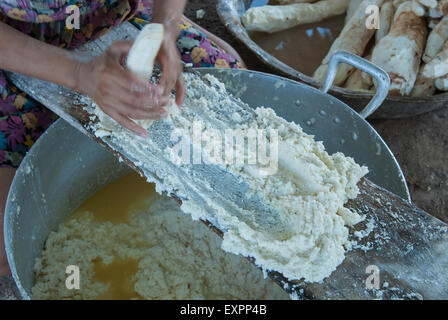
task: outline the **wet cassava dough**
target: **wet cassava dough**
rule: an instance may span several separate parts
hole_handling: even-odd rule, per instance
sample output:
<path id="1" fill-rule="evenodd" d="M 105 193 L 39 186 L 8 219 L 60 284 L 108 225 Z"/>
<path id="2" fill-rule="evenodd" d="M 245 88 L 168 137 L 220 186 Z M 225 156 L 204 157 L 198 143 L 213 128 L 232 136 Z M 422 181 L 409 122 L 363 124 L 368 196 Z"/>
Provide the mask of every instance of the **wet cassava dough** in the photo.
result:
<path id="1" fill-rule="evenodd" d="M 146 210 L 134 210 L 126 221 L 111 218 L 114 223 L 96 217 L 90 212 L 78 212 L 55 232 L 51 233 L 47 240 L 41 257 L 35 264 L 36 283 L 32 291 L 34 299 L 58 299 L 132 298 L 157 299 L 288 299 L 289 295 L 270 279 L 264 279 L 263 273 L 243 257 L 224 252 L 221 248 L 221 238 L 200 222 L 194 221 L 187 215 L 183 214 L 175 200 L 155 194 L 153 199 L 147 203 Z M 114 272 L 113 267 L 121 269 L 133 269 L 134 274 L 126 274 L 126 270 L 117 273 L 118 277 L 127 275 L 123 288 L 118 292 L 104 281 L 94 281 L 102 278 L 94 273 L 99 267 Z M 65 284 L 67 265 L 77 265 L 80 269 L 80 290 L 67 290 Z"/>
<path id="2" fill-rule="evenodd" d="M 182 201 L 181 210 L 196 220 L 208 220 L 224 232 L 221 249 L 235 254 L 253 258 L 256 265 L 267 271 L 277 271 L 290 280 L 304 280 L 310 282 L 319 282 L 329 276 L 341 264 L 350 245 L 348 240 L 349 228 L 364 219 L 358 213 L 344 207 L 348 200 L 356 198 L 359 192 L 357 185 L 361 178 L 368 173 L 368 168 L 359 165 L 353 159 L 339 152 L 330 155 L 326 151 L 323 143 L 315 140 L 313 136 L 306 134 L 298 124 L 286 120 L 276 115 L 273 109 L 260 106 L 252 109 L 241 101 L 231 97 L 224 84 L 210 74 L 200 76 L 185 72 L 184 79 L 188 88 L 182 109 L 166 119 L 149 124 L 147 128 L 150 132 L 148 140 L 137 136 L 123 128 L 98 108 L 94 109 L 99 121 L 94 124 L 93 131 L 107 133 L 106 142 L 130 156 L 133 162 L 143 171 L 150 182 L 156 182 L 156 190 L 176 194 Z M 194 137 L 194 123 L 201 123 L 204 130 L 218 130 L 223 137 L 228 129 L 242 130 L 243 134 L 251 129 L 278 133 L 278 151 L 271 152 L 278 155 L 278 171 L 269 175 L 259 175 L 262 167 L 246 163 L 242 164 L 236 162 L 216 164 L 213 168 L 222 181 L 232 178 L 232 187 L 236 188 L 241 180 L 248 188 L 238 190 L 238 197 L 223 189 L 227 184 L 212 183 L 217 179 L 211 174 L 205 175 L 192 163 L 179 164 L 173 161 L 171 154 L 176 153 L 175 146 L 162 142 L 165 137 L 171 135 L 174 130 L 181 130 L 183 136 Z M 233 144 L 232 154 L 241 154 L 247 157 L 244 145 Z M 193 150 L 201 150 L 202 139 L 189 139 Z M 260 198 L 259 204 L 253 209 L 244 205 Z M 246 136 L 249 144 L 256 145 L 256 135 Z M 222 194 L 223 201 L 217 201 Z"/>

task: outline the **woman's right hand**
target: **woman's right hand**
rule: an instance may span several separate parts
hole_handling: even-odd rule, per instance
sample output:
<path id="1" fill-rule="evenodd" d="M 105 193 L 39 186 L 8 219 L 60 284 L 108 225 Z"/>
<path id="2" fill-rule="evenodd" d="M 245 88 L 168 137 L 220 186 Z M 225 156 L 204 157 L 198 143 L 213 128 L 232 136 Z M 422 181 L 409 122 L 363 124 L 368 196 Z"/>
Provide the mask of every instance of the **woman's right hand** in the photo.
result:
<path id="1" fill-rule="evenodd" d="M 157 85 L 142 81 L 135 76 L 123 67 L 124 61 L 132 45 L 132 41 L 117 41 L 110 46 L 104 54 L 88 62 L 80 63 L 77 72 L 78 91 L 91 97 L 105 113 L 114 119 L 121 125 L 140 136 L 147 137 L 147 131 L 143 128 L 135 123 L 132 119 L 156 119 L 167 116 L 167 111 L 162 107 L 167 105 L 169 99 L 164 93 L 162 88 Z"/>

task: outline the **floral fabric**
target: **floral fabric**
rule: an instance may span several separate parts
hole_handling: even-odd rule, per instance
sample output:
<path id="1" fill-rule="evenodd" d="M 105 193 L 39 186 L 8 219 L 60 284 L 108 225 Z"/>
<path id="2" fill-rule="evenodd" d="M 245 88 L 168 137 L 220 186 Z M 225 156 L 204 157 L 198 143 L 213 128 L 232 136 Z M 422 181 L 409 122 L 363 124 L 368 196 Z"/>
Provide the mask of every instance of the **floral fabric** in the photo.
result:
<path id="1" fill-rule="evenodd" d="M 16 0 L 0 0 L 0 21 L 4 22 L 20 31 L 40 40 L 62 48 L 72 49 L 99 37 L 126 19 L 140 28 L 151 21 L 151 14 L 152 0 L 119 1 L 115 0 L 79 1 L 71 0 L 40 0 L 36 1 Z M 26 153 L 43 132 L 57 119 L 56 115 L 15 87 L 7 78 L 4 72 L 0 70 L 0 167 L 17 167 Z M 192 63 L 196 67 L 208 67 L 241 68 L 240 64 L 235 58 L 228 54 L 188 22 L 183 22 L 180 27 L 181 33 L 177 41 L 177 45 L 183 61 L 187 63 Z M 80 29 L 65 29 L 66 7 L 76 5 L 80 10 Z"/>

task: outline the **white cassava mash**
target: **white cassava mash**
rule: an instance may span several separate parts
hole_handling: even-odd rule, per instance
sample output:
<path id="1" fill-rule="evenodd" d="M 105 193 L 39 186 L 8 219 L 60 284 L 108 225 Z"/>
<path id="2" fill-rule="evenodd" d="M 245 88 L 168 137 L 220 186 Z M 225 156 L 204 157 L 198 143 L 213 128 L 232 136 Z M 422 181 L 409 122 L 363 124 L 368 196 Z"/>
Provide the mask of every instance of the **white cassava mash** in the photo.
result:
<path id="1" fill-rule="evenodd" d="M 204 224 L 192 220 L 180 211 L 179 206 L 174 199 L 160 196 L 149 203 L 149 207 L 145 210 L 132 213 L 128 222 L 121 223 L 101 222 L 95 221 L 91 212 L 74 217 L 49 236 L 42 256 L 36 263 L 36 283 L 33 289 L 33 299 L 99 299 L 109 298 L 178 299 L 289 299 L 287 293 L 270 280 L 264 279 L 263 273 L 246 259 L 220 250 L 221 239 Z M 111 285 L 105 282 L 95 281 L 95 268 L 94 261 L 100 260 L 106 265 L 119 258 L 136 261 L 135 273 L 128 277 L 133 288 L 118 288 L 120 292 L 129 291 L 127 296 L 110 294 Z M 80 290 L 68 290 L 65 285 L 67 275 L 64 270 L 68 264 L 78 265 L 80 272 Z M 123 274 L 127 266 L 121 265 Z"/>
<path id="2" fill-rule="evenodd" d="M 357 183 L 368 171 L 366 167 L 359 166 L 353 159 L 340 153 L 329 155 L 321 142 L 315 141 L 311 135 L 305 134 L 300 126 L 278 117 L 271 108 L 258 107 L 249 117 L 243 116 L 233 122 L 231 129 L 274 129 L 278 134 L 278 169 L 273 175 L 259 175 L 252 165 L 222 164 L 221 168 L 249 184 L 247 194 L 262 199 L 263 203 L 279 212 L 279 223 L 285 227 L 281 235 L 269 231 L 270 221 L 260 221 L 249 223 L 256 212 L 241 210 L 241 215 L 231 214 L 215 200 L 214 192 L 205 181 L 201 189 L 189 184 L 172 171 L 179 169 L 191 177 L 194 164 L 173 165 L 170 159 L 170 150 L 158 150 L 158 144 L 151 140 L 136 136 L 116 123 L 98 108 L 87 110 L 96 114 L 99 121 L 91 126 L 106 143 L 121 149 L 122 154 L 132 155 L 132 161 L 144 171 L 150 182 L 154 182 L 159 193 L 163 191 L 176 194 L 182 201 L 181 211 L 190 214 L 194 220 L 202 219 L 214 222 L 224 233 L 221 248 L 225 251 L 241 256 L 254 258 L 255 264 L 265 270 L 276 270 L 290 280 L 301 279 L 311 282 L 318 282 L 329 276 L 344 259 L 345 252 L 349 247 L 348 228 L 364 219 L 356 213 L 343 206 L 348 200 L 356 198 L 359 192 Z M 223 84 L 209 74 L 203 78 L 186 72 L 185 77 L 187 90 L 184 104 L 180 112 L 171 112 L 169 117 L 163 121 L 175 128 L 191 132 L 193 121 L 200 121 L 211 128 L 215 124 L 223 124 L 223 110 L 235 107 L 235 99 L 230 99 Z M 194 190 L 208 209 L 194 200 L 188 190 Z M 127 231 L 134 233 L 138 230 L 152 230 L 150 226 L 137 225 L 135 230 Z M 151 127 L 157 121 L 146 124 Z M 191 230 L 191 237 L 197 231 Z M 104 240 L 109 236 L 102 234 Z M 151 264 L 149 255 L 146 260 Z M 138 281 L 148 281 L 142 278 Z"/>

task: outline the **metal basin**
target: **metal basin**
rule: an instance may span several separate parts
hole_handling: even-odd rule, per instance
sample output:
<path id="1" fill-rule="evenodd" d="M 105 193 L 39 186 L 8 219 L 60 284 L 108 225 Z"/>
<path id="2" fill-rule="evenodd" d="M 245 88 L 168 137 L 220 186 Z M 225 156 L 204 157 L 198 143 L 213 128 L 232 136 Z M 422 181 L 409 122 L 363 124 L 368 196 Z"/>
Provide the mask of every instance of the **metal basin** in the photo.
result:
<path id="1" fill-rule="evenodd" d="M 54 230 L 84 201 L 104 185 L 131 170 L 121 163 L 109 152 L 62 120 L 58 120 L 35 144 L 22 163 L 14 179 L 8 198 L 5 219 L 5 240 L 7 253 L 13 276 L 23 298 L 29 299 L 34 281 L 33 267 L 35 259 L 41 255 L 43 245 L 50 232 Z M 369 179 L 381 186 L 410 201 L 409 194 L 403 175 L 394 157 L 385 143 L 372 127 L 361 117 L 345 104 L 333 97 L 318 90 L 291 80 L 256 72 L 207 69 L 199 72 L 210 72 L 227 85 L 229 90 L 253 107 L 262 105 L 274 107 L 278 115 L 302 125 L 305 132 L 314 134 L 317 140 L 322 140 L 329 153 L 340 151 L 370 168 Z"/>
<path id="2" fill-rule="evenodd" d="M 260 60 L 278 73 L 292 79 L 298 80 L 315 87 L 322 85 L 311 77 L 291 67 L 264 50 L 256 43 L 251 39 L 247 31 L 241 21 L 241 17 L 250 6 L 254 3 L 261 5 L 267 4 L 267 0 L 218 0 L 217 11 L 220 18 L 231 34 L 250 49 Z M 402 96 L 388 96 L 382 107 L 373 113 L 371 118 L 401 118 L 414 116 L 446 107 L 448 102 L 448 93 L 440 93 L 435 95 L 418 97 Z M 358 111 L 362 110 L 368 101 L 372 98 L 372 94 L 353 91 L 341 87 L 333 86 L 330 92 L 337 97 L 351 106 L 354 110 Z"/>
<path id="3" fill-rule="evenodd" d="M 59 120 L 44 133 L 24 159 L 15 176 L 8 197 L 5 219 L 5 241 L 7 254 L 13 277 L 23 298 L 30 299 L 31 295 L 31 289 L 34 283 L 34 274 L 33 269 L 36 258 L 40 256 L 44 243 L 50 232 L 56 230 L 59 225 L 64 222 L 76 208 L 103 186 L 122 175 L 132 170 L 119 162 L 112 154 L 64 121 Z"/>

